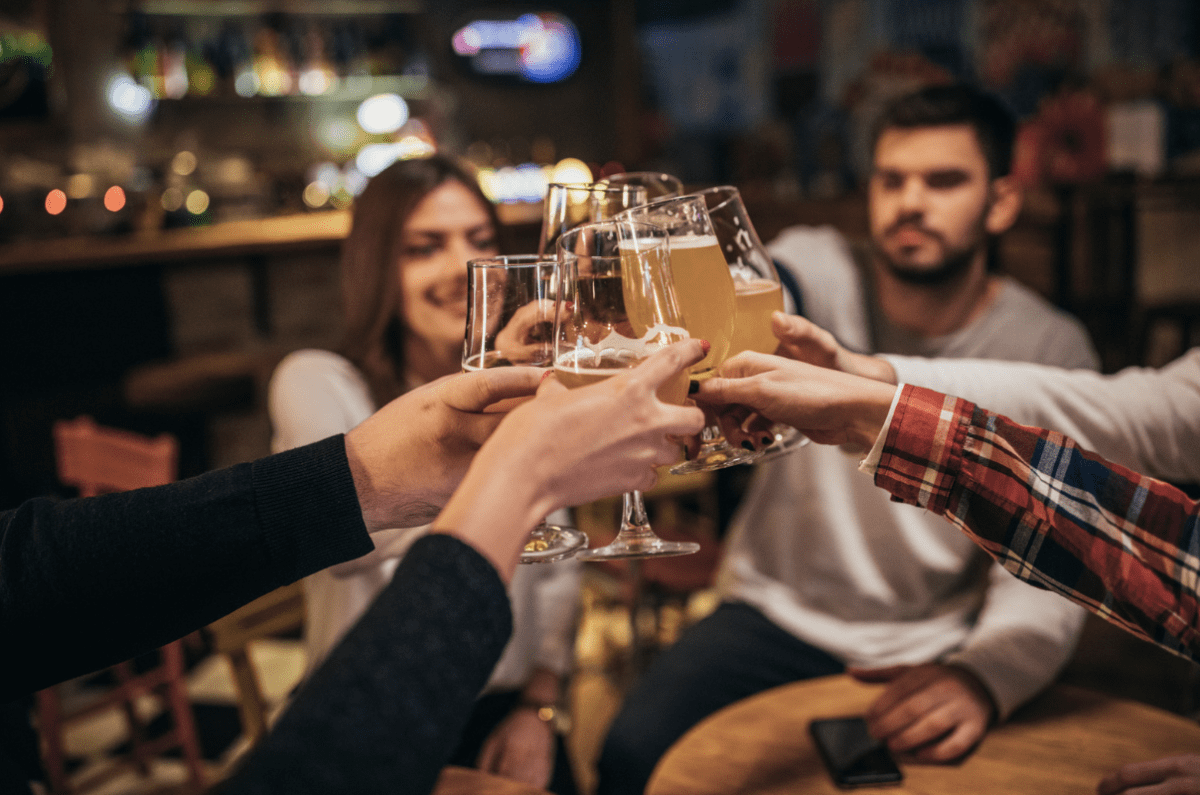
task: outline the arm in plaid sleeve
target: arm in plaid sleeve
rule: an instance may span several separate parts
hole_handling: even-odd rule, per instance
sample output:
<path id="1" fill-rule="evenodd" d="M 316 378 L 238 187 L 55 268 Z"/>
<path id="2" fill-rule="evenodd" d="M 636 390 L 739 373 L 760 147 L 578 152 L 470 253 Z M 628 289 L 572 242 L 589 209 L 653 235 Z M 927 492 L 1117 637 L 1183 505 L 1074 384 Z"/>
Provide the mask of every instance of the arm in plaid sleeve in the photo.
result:
<path id="1" fill-rule="evenodd" d="M 1105 461 L 1059 433 L 1020 425 L 967 401 L 906 384 L 897 399 L 874 480 L 898 501 L 918 505 L 948 518 L 1018 578 L 1063 595 L 1133 633 L 1193 660 L 1200 660 L 1200 602 L 1196 591 L 1200 578 L 1200 506 L 1177 488 Z"/>

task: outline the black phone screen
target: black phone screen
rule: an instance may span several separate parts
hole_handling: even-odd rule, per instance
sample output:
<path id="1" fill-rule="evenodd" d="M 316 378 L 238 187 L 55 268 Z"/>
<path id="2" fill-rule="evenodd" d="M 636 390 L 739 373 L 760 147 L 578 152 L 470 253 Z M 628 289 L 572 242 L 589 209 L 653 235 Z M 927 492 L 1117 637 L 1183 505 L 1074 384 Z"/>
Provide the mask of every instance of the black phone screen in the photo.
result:
<path id="1" fill-rule="evenodd" d="M 809 726 L 814 741 L 835 783 L 840 787 L 849 787 L 897 783 L 902 780 L 901 771 L 891 756 L 885 744 L 871 737 L 868 732 L 865 720 L 859 717 L 813 720 Z"/>

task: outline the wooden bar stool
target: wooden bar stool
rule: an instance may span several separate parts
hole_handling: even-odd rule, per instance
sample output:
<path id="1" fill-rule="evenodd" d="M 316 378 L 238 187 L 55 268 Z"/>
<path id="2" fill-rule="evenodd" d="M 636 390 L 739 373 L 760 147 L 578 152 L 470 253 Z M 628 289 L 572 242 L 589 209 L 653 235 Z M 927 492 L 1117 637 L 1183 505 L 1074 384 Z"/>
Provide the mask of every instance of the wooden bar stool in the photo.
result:
<path id="1" fill-rule="evenodd" d="M 52 793 L 75 793 L 96 787 L 131 764 L 146 776 L 151 758 L 180 747 L 193 791 L 200 792 L 204 783 L 200 749 L 191 706 L 185 689 L 183 648 L 181 641 L 175 641 L 159 649 L 160 662 L 150 670 L 136 671 L 131 660 L 109 668 L 116 684 L 97 699 L 78 709 L 66 710 L 57 685 L 37 692 L 36 709 L 48 781 Z M 170 483 L 177 477 L 178 445 L 174 437 L 165 434 L 154 438 L 99 426 L 89 416 L 55 423 L 53 430 L 58 478 L 64 484 L 78 488 L 81 497 Z M 120 708 L 124 714 L 129 728 L 131 751 L 128 758 L 119 758 L 77 781 L 67 776 L 64 737 L 66 726 L 104 711 Z M 172 730 L 153 740 L 146 739 L 146 728 L 136 709 L 135 700 L 148 693 L 160 697 L 173 722 Z"/>

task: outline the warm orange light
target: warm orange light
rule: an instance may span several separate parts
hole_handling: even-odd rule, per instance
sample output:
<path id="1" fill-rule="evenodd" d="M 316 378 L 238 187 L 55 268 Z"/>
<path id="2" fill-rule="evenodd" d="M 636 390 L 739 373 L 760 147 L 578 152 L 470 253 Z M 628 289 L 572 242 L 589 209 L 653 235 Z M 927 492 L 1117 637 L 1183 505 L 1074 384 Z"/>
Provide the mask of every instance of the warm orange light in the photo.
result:
<path id="1" fill-rule="evenodd" d="M 45 201 L 45 207 L 47 212 L 52 215 L 57 215 L 61 213 L 65 210 L 67 202 L 66 194 L 61 189 L 54 189 L 49 192 Z"/>
<path id="2" fill-rule="evenodd" d="M 0 197 L 0 212 L 4 211 L 3 210 L 4 204 L 3 199 L 4 198 Z"/>
<path id="3" fill-rule="evenodd" d="M 122 209 L 126 203 L 126 196 L 124 190 L 119 186 L 114 185 L 107 190 L 104 196 L 104 205 L 106 209 L 112 212 L 116 212 Z"/>

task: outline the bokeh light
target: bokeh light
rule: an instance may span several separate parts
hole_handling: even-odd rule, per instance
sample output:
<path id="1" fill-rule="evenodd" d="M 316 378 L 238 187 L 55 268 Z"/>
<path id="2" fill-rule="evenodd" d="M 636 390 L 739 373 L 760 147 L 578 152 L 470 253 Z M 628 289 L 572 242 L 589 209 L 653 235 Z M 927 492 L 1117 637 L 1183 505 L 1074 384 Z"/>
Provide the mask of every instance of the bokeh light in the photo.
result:
<path id="1" fill-rule="evenodd" d="M 147 119 L 153 107 L 153 97 L 150 90 L 134 81 L 128 74 L 118 74 L 110 80 L 106 93 L 109 106 L 122 117 L 134 122 L 141 122 Z"/>
<path id="2" fill-rule="evenodd" d="M 369 97 L 360 104 L 357 110 L 356 117 L 363 130 L 370 134 L 384 134 L 394 132 L 400 129 L 409 118 L 409 110 L 407 104 L 398 94 L 386 93 Z"/>
<path id="3" fill-rule="evenodd" d="M 564 158 L 554 166 L 550 182 L 563 184 L 588 183 L 593 182 L 593 175 L 586 163 L 576 158 Z"/>
<path id="4" fill-rule="evenodd" d="M 185 202 L 186 209 L 193 215 L 201 215 L 208 209 L 210 202 L 210 197 L 204 190 L 196 189 L 188 193 Z"/>
<path id="5" fill-rule="evenodd" d="M 320 181 L 312 181 L 303 189 L 302 198 L 306 206 L 313 209 L 317 209 L 328 203 L 330 196 L 330 189 L 326 184 Z"/>
<path id="6" fill-rule="evenodd" d="M 65 210 L 67 203 L 67 197 L 64 191 L 55 188 L 48 193 L 45 202 L 45 209 L 51 215 L 59 215 Z"/>
<path id="7" fill-rule="evenodd" d="M 126 194 L 122 187 L 115 185 L 108 188 L 104 195 L 104 205 L 106 209 L 112 212 L 117 212 L 124 208 L 126 203 Z"/>
<path id="8" fill-rule="evenodd" d="M 365 145 L 359 152 L 354 161 L 356 166 L 361 172 L 369 177 L 375 176 L 400 158 L 400 146 L 394 143 L 387 144 L 380 143 Z"/>
<path id="9" fill-rule="evenodd" d="M 198 162 L 196 156 L 193 152 L 186 150 L 182 150 L 173 157 L 171 164 L 171 168 L 174 173 L 183 176 L 191 175 L 195 170 Z"/>

